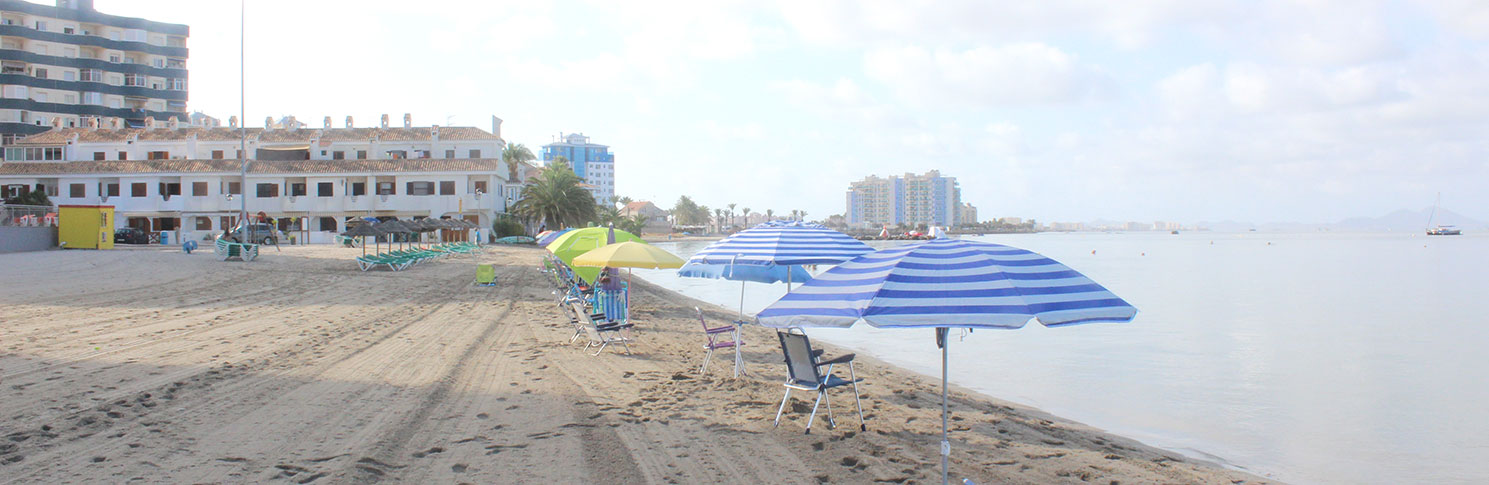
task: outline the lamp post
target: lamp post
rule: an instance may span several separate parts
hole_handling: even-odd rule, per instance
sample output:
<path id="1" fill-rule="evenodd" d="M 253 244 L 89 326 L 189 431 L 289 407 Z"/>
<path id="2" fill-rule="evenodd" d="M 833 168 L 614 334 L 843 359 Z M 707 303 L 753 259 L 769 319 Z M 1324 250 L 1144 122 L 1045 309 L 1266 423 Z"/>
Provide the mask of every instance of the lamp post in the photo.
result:
<path id="1" fill-rule="evenodd" d="M 246 65 L 246 0 L 240 0 L 240 113 L 239 120 L 240 142 L 239 158 L 241 171 L 240 193 L 241 197 L 239 224 L 244 228 L 245 236 L 249 241 L 253 241 L 252 226 L 247 223 L 248 213 L 246 206 L 247 175 L 248 165 L 246 154 Z"/>

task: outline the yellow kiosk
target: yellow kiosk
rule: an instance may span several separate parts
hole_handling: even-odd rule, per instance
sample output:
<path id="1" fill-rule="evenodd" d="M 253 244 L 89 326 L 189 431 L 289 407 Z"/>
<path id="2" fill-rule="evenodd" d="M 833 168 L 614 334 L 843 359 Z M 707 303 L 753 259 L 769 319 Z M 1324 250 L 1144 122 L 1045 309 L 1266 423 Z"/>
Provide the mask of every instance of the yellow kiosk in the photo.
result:
<path id="1" fill-rule="evenodd" d="M 63 249 L 79 248 L 98 249 L 114 249 L 114 205 L 59 205 L 59 243 Z"/>

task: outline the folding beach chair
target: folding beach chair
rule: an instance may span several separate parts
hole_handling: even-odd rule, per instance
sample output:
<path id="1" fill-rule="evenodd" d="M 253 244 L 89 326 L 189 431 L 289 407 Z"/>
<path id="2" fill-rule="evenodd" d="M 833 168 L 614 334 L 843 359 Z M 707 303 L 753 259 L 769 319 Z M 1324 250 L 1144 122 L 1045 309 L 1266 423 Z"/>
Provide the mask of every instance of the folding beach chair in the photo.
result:
<path id="1" fill-rule="evenodd" d="M 862 380 L 855 377 L 852 362 L 856 355 L 848 354 L 829 360 L 818 360 L 822 351 L 814 351 L 807 336 L 798 329 L 791 329 L 784 332 L 777 332 L 788 369 L 788 379 L 784 384 L 786 392 L 775 419 L 775 426 L 779 425 L 781 415 L 793 389 L 818 393 L 806 429 L 806 434 L 809 434 L 818 408 L 822 401 L 827 400 L 828 417 L 829 427 L 835 428 L 830 401 L 827 397 L 827 389 L 851 384 L 855 395 L 855 400 L 860 420 L 860 429 L 866 431 L 861 404 L 856 384 Z M 850 372 L 850 378 L 845 380 L 832 374 L 832 366 L 847 362 Z"/>
<path id="2" fill-rule="evenodd" d="M 477 267 L 475 284 L 482 286 L 495 286 L 496 271 L 493 264 L 479 264 Z"/>
<path id="3" fill-rule="evenodd" d="M 569 305 L 577 317 L 589 339 L 585 349 L 598 346 L 597 351 L 593 355 L 599 355 L 607 345 L 614 343 L 622 344 L 626 349 L 627 356 L 631 354 L 629 346 L 630 338 L 623 335 L 622 331 L 631 328 L 630 324 L 606 324 L 596 319 L 586 311 L 581 303 L 576 302 Z M 599 320 L 603 320 L 602 316 Z"/>
<path id="4" fill-rule="evenodd" d="M 740 354 L 740 348 L 743 344 L 738 327 L 733 325 L 727 325 L 716 327 L 709 327 L 700 308 L 695 306 L 696 311 L 707 340 L 704 346 L 706 353 L 705 358 L 699 369 L 699 373 L 706 373 L 708 365 L 715 350 L 722 349 L 733 349 L 735 356 L 734 377 L 738 377 L 742 372 L 743 363 Z M 723 334 L 731 334 L 727 340 L 723 338 Z"/>

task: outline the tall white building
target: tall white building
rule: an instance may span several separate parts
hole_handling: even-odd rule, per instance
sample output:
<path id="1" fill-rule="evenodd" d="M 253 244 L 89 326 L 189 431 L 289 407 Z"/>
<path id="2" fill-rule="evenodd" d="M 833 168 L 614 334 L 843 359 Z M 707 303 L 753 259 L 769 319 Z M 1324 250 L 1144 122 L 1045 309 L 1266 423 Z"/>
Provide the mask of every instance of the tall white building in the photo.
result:
<path id="1" fill-rule="evenodd" d="M 546 163 L 552 163 L 559 157 L 566 158 L 572 169 L 585 183 L 598 204 L 609 205 L 615 196 L 615 183 L 614 156 L 609 151 L 609 146 L 591 143 L 589 138 L 580 133 L 559 136 L 559 140 L 542 147 L 541 159 Z"/>
<path id="2" fill-rule="evenodd" d="M 879 177 L 871 176 L 851 184 L 846 196 L 846 215 L 848 226 L 866 228 L 903 224 L 914 225 L 922 224 L 950 227 L 958 222 L 961 209 L 960 190 L 955 177 L 943 177 L 938 170 L 932 170 L 922 175 L 907 173 L 902 176 Z"/>
<path id="3" fill-rule="evenodd" d="M 188 94 L 187 70 L 189 26 L 104 14 L 93 9 L 93 0 L 57 0 L 54 7 L 17 0 L 0 0 L 0 143 L 8 144 L 19 138 L 45 131 L 53 126 L 80 127 L 86 119 L 119 119 L 129 126 L 139 127 L 147 116 L 162 120 L 175 116 L 185 120 Z"/>
<path id="4" fill-rule="evenodd" d="M 6 149 L 6 161 L 0 164 L 0 188 L 8 198 L 34 190 L 44 190 L 55 204 L 114 205 L 118 225 L 137 227 L 149 232 L 173 232 L 176 238 L 203 239 L 233 225 L 246 196 L 249 214 L 263 213 L 280 220 L 281 229 L 310 231 L 311 242 L 329 241 L 350 220 L 363 217 L 447 217 L 468 219 L 488 228 L 495 213 L 504 213 L 521 188 L 507 180 L 509 170 L 499 156 L 506 143 L 500 138 L 500 120 L 493 118 L 492 132 L 472 127 L 414 127 L 406 114 L 403 127 L 389 127 L 385 114 L 379 127 L 354 127 L 349 116 L 344 127 L 333 128 L 329 116 L 318 130 L 266 120 L 266 128 L 247 128 L 247 155 L 251 162 L 245 191 L 238 159 L 241 140 L 235 117 L 229 127 L 205 128 L 148 120 L 145 128 L 110 128 L 106 127 L 58 128 L 22 139 Z"/>

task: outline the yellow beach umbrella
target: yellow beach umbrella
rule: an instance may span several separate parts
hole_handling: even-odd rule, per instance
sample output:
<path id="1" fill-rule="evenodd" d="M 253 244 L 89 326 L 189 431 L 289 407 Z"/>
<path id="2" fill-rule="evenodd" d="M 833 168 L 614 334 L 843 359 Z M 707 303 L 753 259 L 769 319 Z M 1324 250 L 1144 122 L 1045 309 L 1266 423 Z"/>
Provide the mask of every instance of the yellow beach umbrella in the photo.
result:
<path id="1" fill-rule="evenodd" d="M 584 253 L 572 259 L 572 265 L 576 267 L 589 267 L 642 268 L 654 269 L 671 268 L 679 268 L 686 262 L 679 257 L 659 248 L 648 244 L 631 241 L 627 241 L 608 245 Z"/>
<path id="2" fill-rule="evenodd" d="M 574 268 L 577 275 L 587 282 L 594 282 L 599 273 L 599 269 L 594 267 L 574 267 L 573 259 L 578 256 L 601 247 L 618 242 L 633 241 L 645 244 L 642 239 L 628 232 L 607 227 L 592 227 L 569 231 L 560 236 L 545 248 L 552 253 L 560 260 Z"/>

